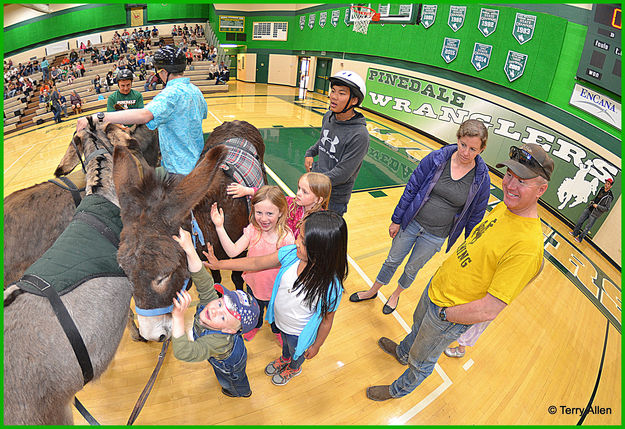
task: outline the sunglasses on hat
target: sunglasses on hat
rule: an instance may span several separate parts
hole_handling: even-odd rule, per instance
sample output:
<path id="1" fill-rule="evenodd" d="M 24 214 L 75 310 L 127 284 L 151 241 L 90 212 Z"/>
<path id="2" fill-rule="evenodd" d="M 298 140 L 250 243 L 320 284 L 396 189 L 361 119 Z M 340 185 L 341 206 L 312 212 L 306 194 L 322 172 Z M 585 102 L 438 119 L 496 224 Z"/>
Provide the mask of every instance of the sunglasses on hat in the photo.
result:
<path id="1" fill-rule="evenodd" d="M 515 146 L 511 146 L 509 153 L 509 158 L 522 164 L 532 168 L 540 167 L 545 174 L 545 177 L 551 177 L 540 162 L 528 152 L 526 150 L 519 148 Z"/>

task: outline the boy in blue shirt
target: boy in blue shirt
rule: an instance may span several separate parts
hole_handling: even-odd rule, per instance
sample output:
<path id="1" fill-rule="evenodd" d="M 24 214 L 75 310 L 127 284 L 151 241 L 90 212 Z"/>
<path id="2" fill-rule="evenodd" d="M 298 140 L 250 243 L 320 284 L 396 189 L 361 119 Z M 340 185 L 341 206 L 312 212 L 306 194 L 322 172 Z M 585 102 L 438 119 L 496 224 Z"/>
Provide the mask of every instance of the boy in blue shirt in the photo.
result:
<path id="1" fill-rule="evenodd" d="M 207 117 L 208 108 L 202 92 L 183 75 L 186 65 L 186 59 L 183 50 L 169 45 L 161 48 L 154 54 L 154 65 L 161 80 L 165 83 L 165 87 L 145 108 L 112 112 L 99 112 L 94 116 L 94 120 L 105 122 L 129 125 L 136 124 L 146 124 L 149 129 L 153 130 L 158 128 L 162 165 L 168 173 L 186 175 L 190 173 L 195 166 L 204 147 L 204 141 L 202 129 L 202 120 Z M 84 117 L 77 121 L 77 132 L 88 124 Z"/>

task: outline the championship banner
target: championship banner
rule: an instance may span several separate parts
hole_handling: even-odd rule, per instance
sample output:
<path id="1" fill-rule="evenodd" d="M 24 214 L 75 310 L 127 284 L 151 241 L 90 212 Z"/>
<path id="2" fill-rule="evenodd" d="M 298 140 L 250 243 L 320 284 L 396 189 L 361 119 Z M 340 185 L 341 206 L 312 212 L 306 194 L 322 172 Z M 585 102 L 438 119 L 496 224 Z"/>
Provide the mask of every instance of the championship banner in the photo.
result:
<path id="1" fill-rule="evenodd" d="M 514 81 L 523 75 L 527 61 L 528 55 L 512 51 L 509 50 L 504 67 L 505 74 L 510 82 Z"/>
<path id="2" fill-rule="evenodd" d="M 310 29 L 313 29 L 315 24 L 315 14 L 310 14 L 309 16 L 308 25 Z"/>
<path id="3" fill-rule="evenodd" d="M 305 16 L 300 16 L 299 22 L 300 30 L 303 30 L 305 26 L 306 20 L 306 16 L 304 15 Z"/>
<path id="4" fill-rule="evenodd" d="M 526 143 L 539 143 L 551 156 L 556 166 L 547 190 L 541 199 L 575 224 L 583 209 L 609 177 L 615 179 L 612 189 L 616 202 L 620 194 L 620 168 L 585 147 L 578 144 L 575 140 L 517 112 L 471 94 L 426 80 L 377 68 L 369 68 L 366 77 L 367 94 L 362 106 L 399 121 L 449 143 L 455 143 L 458 126 L 467 119 L 480 119 L 487 125 L 489 136 L 487 147 L 481 156 L 492 169 L 499 162 L 508 159 L 509 148 L 513 145 L 519 147 Z M 593 235 L 608 216 L 604 215 L 599 218 L 591 230 Z"/>
<path id="5" fill-rule="evenodd" d="M 349 7 L 345 9 L 344 20 L 345 25 L 349 27 L 351 24 L 350 18 L 351 10 Z"/>
<path id="6" fill-rule="evenodd" d="M 334 26 L 332 27 L 337 27 L 338 22 L 340 18 L 340 10 L 333 10 L 332 12 L 331 19 L 331 24 Z"/>
<path id="7" fill-rule="evenodd" d="M 479 43 L 475 43 L 474 48 L 471 59 L 471 63 L 477 71 L 481 71 L 488 66 L 491 56 L 493 46 Z"/>
<path id="8" fill-rule="evenodd" d="M 422 9 L 421 23 L 425 29 L 429 28 L 435 21 L 437 12 L 437 5 L 422 5 Z"/>
<path id="9" fill-rule="evenodd" d="M 319 22 L 319 26 L 322 28 L 324 28 L 327 20 L 327 12 L 322 12 L 320 13 Z"/>
<path id="10" fill-rule="evenodd" d="M 460 39 L 445 38 L 444 41 L 442 50 L 441 54 L 446 63 L 449 63 L 456 59 L 459 49 Z"/>
<path id="11" fill-rule="evenodd" d="M 536 23 L 536 16 L 519 13 L 517 13 L 515 19 L 513 30 L 513 35 L 519 44 L 523 44 L 532 39 Z"/>
<path id="12" fill-rule="evenodd" d="M 448 20 L 448 24 L 455 33 L 463 26 L 465 20 L 466 12 L 466 6 L 450 6 L 450 10 Z"/>
<path id="13" fill-rule="evenodd" d="M 499 14 L 499 10 L 490 9 L 482 8 L 480 13 L 480 17 L 478 23 L 478 28 L 482 34 L 486 37 L 494 33 L 497 27 L 498 20 Z"/>

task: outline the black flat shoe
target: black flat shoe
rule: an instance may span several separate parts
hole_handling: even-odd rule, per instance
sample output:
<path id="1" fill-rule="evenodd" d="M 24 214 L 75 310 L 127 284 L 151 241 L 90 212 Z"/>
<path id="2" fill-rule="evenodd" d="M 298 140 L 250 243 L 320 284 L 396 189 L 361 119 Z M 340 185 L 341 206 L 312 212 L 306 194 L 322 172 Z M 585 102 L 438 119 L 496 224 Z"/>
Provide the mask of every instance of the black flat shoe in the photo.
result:
<path id="1" fill-rule="evenodd" d="M 372 296 L 368 298 L 360 298 L 358 295 L 359 292 L 356 292 L 352 294 L 349 299 L 352 302 L 359 302 L 374 299 L 377 297 L 377 292 Z"/>
<path id="2" fill-rule="evenodd" d="M 390 297 L 389 298 L 383 307 L 382 312 L 387 315 L 390 314 L 395 311 L 399 301 L 399 299 L 398 297 L 397 303 L 395 307 L 390 307 L 388 304 Z"/>

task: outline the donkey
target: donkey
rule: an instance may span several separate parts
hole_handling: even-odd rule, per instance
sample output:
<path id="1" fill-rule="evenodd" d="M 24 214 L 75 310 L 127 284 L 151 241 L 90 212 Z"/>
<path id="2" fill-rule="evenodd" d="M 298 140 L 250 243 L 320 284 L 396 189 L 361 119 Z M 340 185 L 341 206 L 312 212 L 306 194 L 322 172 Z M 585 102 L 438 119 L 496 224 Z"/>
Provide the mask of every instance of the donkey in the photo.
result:
<path id="1" fill-rule="evenodd" d="M 19 424 L 73 424 L 73 419 L 70 404 L 73 397 L 89 379 L 75 357 L 72 347 L 48 300 L 35 294 L 21 293 L 23 286 L 12 284 L 5 290 L 4 329 L 4 423 L 8 425 Z M 125 276 L 105 274 L 89 274 L 60 298 L 82 337 L 91 362 L 93 379 L 101 376 L 112 360 L 123 334 L 134 286 Z M 113 124 L 97 124 L 90 120 L 88 128 L 76 134 L 86 154 L 94 153 L 103 142 L 108 142 L 107 150 L 90 159 L 86 166 L 86 196 L 80 208 L 95 200 L 107 202 L 106 210 L 110 215 L 108 229 L 119 234 L 122 228 L 119 213 L 119 204 L 113 180 L 113 149 L 107 136 L 119 132 Z M 224 149 L 208 152 L 197 167 L 203 182 L 209 186 Z M 55 263 L 59 245 L 76 242 L 69 231 L 76 228 L 76 219 L 39 261 L 53 261 L 50 266 L 56 271 L 63 266 Z M 115 150 L 122 148 L 127 156 L 126 164 L 132 163 L 136 170 L 149 167 L 134 158 L 125 146 L 134 147 L 137 143 L 126 134 L 127 145 L 117 145 Z M 97 259 L 111 259 L 117 268 L 116 248 L 105 242 L 107 252 Z M 85 253 L 97 245 L 93 240 L 76 249 L 75 254 Z M 140 285 L 134 285 L 135 299 L 138 303 L 142 303 Z M 78 271 L 73 265 L 66 270 L 72 273 Z M 124 182 L 122 170 L 116 181 Z M 39 262 L 27 270 L 28 275 Z"/>
<path id="2" fill-rule="evenodd" d="M 85 171 L 75 171 L 67 176 L 76 189 L 72 192 L 50 181 L 40 183 L 13 193 L 4 198 L 4 284 L 7 285 L 18 280 L 29 266 L 40 258 L 65 229 L 71 220 L 75 209 L 84 195 L 85 179 Z M 157 131 L 150 131 L 145 125 L 134 125 L 127 129 L 117 126 L 108 129 L 107 137 L 113 145 L 127 144 L 128 133 L 139 143 L 138 148 L 142 158 L 151 166 L 156 166 L 160 155 Z M 82 139 L 74 137 L 55 172 L 57 177 L 69 174 L 79 163 L 80 157 L 84 152 Z M 138 151 L 136 146 L 133 150 Z"/>
<path id="3" fill-rule="evenodd" d="M 210 184 L 196 172 L 198 165 L 189 176 L 182 178 L 159 179 L 148 169 L 141 178 L 138 170 L 130 161 L 122 147 L 116 148 L 115 169 L 115 183 L 120 202 L 121 214 L 124 227 L 121 236 L 118 260 L 137 289 L 149 294 L 144 301 L 150 303 L 140 308 L 148 310 L 165 309 L 171 306 L 173 295 L 170 291 L 179 290 L 189 275 L 183 251 L 171 236 L 178 233 L 179 227 L 191 229 L 189 212 L 191 208 L 205 239 L 214 245 L 216 254 L 223 258 L 228 258 L 219 244 L 219 240 L 210 218 L 210 207 L 215 200 L 224 209 L 227 231 L 234 240 L 238 239 L 249 222 L 247 203 L 245 198 L 234 199 L 226 194 L 226 186 L 234 180 L 224 168 L 234 168 L 227 161 L 233 152 L 230 145 L 221 144 L 233 137 L 243 138 L 254 146 L 261 165 L 264 154 L 264 143 L 257 129 L 246 122 L 235 121 L 218 126 L 206 141 L 205 150 L 222 150 L 228 152 L 226 159 L 215 172 L 215 177 Z M 142 337 L 162 339 L 169 337 L 171 332 L 171 313 L 163 310 L 158 316 L 144 317 L 138 313 L 139 330 Z M 121 170 L 129 172 L 122 175 Z"/>

